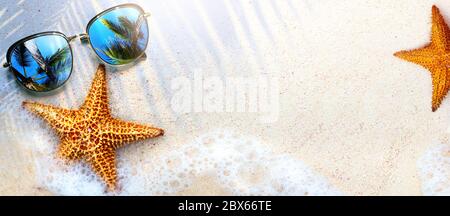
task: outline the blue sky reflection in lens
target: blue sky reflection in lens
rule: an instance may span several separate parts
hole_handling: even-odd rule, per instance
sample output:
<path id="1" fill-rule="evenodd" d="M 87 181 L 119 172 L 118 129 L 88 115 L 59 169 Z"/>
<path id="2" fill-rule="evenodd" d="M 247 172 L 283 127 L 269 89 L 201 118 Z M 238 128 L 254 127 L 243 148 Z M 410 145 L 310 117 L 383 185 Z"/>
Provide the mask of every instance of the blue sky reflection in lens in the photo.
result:
<path id="1" fill-rule="evenodd" d="M 100 58 L 106 62 L 113 65 L 120 65 L 127 64 L 135 60 L 143 54 L 148 42 L 148 25 L 142 11 L 133 7 L 128 7 L 126 8 L 120 8 L 110 11 L 99 17 L 89 26 L 88 32 L 91 44 L 93 48 Z"/>
<path id="2" fill-rule="evenodd" d="M 57 88 L 64 84 L 70 76 L 72 69 L 72 55 L 70 47 L 66 39 L 62 36 L 49 34 L 50 35 L 42 35 L 18 44 L 13 48 L 10 59 L 13 73 L 16 75 L 18 81 L 26 88 L 33 91 L 49 91 Z"/>

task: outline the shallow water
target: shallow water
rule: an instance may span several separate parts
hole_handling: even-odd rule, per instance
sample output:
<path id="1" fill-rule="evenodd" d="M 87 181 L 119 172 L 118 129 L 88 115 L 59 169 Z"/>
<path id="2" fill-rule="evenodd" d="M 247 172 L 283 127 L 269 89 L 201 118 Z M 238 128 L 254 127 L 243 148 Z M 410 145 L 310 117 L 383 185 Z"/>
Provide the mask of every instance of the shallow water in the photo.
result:
<path id="1" fill-rule="evenodd" d="M 162 155 L 155 155 L 136 161 L 118 160 L 118 167 L 121 190 L 115 195 L 162 195 L 179 194 L 193 187 L 193 183 L 198 184 L 197 179 L 208 178 L 202 184 L 220 188 L 223 195 L 338 195 L 342 193 L 331 186 L 324 177 L 316 173 L 300 160 L 288 155 L 283 154 L 277 155 L 270 151 L 256 139 L 249 137 L 241 137 L 230 132 L 218 130 L 201 136 L 191 142 L 183 144 L 181 148 L 171 150 Z M 88 167 L 79 163 L 68 165 L 46 154 L 53 150 L 50 140 L 45 140 L 46 134 L 35 134 L 33 139 L 40 140 L 38 146 L 48 146 L 32 150 L 41 156 L 36 158 L 37 167 L 36 171 L 38 182 L 49 191 L 55 194 L 68 195 L 106 195 L 104 185 Z"/>

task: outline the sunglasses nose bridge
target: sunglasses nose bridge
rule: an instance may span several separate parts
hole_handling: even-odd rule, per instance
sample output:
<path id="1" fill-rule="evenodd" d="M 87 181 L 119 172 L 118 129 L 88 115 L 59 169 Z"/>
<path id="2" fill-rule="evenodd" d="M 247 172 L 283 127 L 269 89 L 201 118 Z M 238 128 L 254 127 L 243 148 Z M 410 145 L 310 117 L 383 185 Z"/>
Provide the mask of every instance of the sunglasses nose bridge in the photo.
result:
<path id="1" fill-rule="evenodd" d="M 71 42 L 75 39 L 78 38 L 79 38 L 82 43 L 87 43 L 89 39 L 89 36 L 85 33 L 80 33 L 82 34 L 78 34 L 73 36 L 68 37 L 68 41 Z"/>

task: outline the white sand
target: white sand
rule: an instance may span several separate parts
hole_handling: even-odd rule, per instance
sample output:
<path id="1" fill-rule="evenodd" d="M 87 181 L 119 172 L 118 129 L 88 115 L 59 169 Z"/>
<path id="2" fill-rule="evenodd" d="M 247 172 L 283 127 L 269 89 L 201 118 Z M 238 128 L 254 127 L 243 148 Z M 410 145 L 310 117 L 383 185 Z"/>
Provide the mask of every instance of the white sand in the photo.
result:
<path id="1" fill-rule="evenodd" d="M 429 41 L 431 6 L 437 4 L 450 23 L 450 2 L 444 0 L 438 1 L 381 0 L 375 1 L 350 0 L 336 1 L 327 0 L 227 1 L 136 1 L 152 14 L 150 21 L 150 42 L 146 61 L 130 69 L 108 73 L 112 113 L 123 119 L 153 124 L 166 129 L 166 135 L 160 139 L 144 141 L 119 151 L 122 190 L 124 194 L 159 194 L 149 188 L 165 183 L 133 180 L 133 173 L 141 173 L 151 179 L 157 175 L 166 176 L 175 169 L 161 164 L 160 160 L 195 144 L 198 139 L 215 131 L 230 131 L 240 137 L 251 139 L 268 152 L 264 157 L 280 158 L 284 161 L 297 161 L 286 167 L 290 180 L 281 180 L 273 185 L 251 180 L 266 174 L 246 175 L 248 167 L 241 163 L 229 165 L 243 167 L 234 177 L 243 176 L 254 191 L 235 191 L 211 168 L 196 173 L 186 188 L 175 189 L 179 181 L 166 192 L 170 194 L 305 194 L 327 194 L 331 191 L 352 195 L 419 195 L 427 192 L 426 179 L 420 177 L 423 169 L 436 170 L 417 166 L 428 148 L 447 139 L 447 129 L 450 125 L 450 99 L 445 99 L 438 112 L 431 113 L 431 79 L 429 73 L 421 67 L 396 59 L 392 54 L 398 50 L 420 47 Z M 23 92 L 10 75 L 0 76 L 0 194 L 82 194 L 90 186 L 101 193 L 102 184 L 94 178 L 89 180 L 89 174 L 77 175 L 77 165 L 69 166 L 56 165 L 55 171 L 47 161 L 58 142 L 47 126 L 21 109 L 20 104 L 25 99 L 76 108 L 83 102 L 98 62 L 90 48 L 77 42 L 72 44 L 74 51 L 74 71 L 70 80 L 62 91 L 52 96 L 34 97 Z M 275 122 L 261 124 L 258 113 L 200 113 L 177 114 L 171 108 L 171 100 L 174 94 L 171 84 L 175 77 L 185 76 L 191 79 L 194 71 L 225 77 L 269 75 L 279 78 L 279 119 Z M 90 18 L 102 10 L 125 1 L 73 1 L 68 4 L 61 0 L 46 1 L 47 7 L 35 0 L 23 1 L 5 1 L 0 7 L 0 57 L 4 57 L 9 45 L 26 35 L 47 30 L 59 30 L 69 35 L 81 33 Z M 84 178 L 80 191 L 73 191 L 68 179 Z M 291 185 L 291 189 L 276 191 L 280 184 Z M 313 185 L 301 187 L 294 183 L 308 181 Z M 68 182 L 61 186 L 53 181 Z"/>

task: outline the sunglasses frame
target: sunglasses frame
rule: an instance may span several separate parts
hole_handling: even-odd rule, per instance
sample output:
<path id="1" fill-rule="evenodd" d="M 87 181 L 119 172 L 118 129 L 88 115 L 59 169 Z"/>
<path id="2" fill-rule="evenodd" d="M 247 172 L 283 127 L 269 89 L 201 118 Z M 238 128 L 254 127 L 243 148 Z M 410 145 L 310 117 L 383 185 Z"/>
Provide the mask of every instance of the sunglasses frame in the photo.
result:
<path id="1" fill-rule="evenodd" d="M 145 51 L 148 46 L 149 41 L 148 39 L 141 55 L 137 57 L 132 61 L 128 63 L 119 65 L 109 63 L 102 59 L 95 49 L 90 40 L 90 35 L 89 37 L 88 31 L 91 25 L 100 17 L 107 13 L 118 9 L 127 8 L 132 8 L 137 9 L 144 20 L 147 27 L 147 35 L 149 35 L 148 23 L 145 19 L 149 17 L 150 13 L 144 11 L 142 7 L 136 4 L 132 3 L 127 3 L 125 4 L 121 4 L 107 9 L 99 13 L 95 17 L 91 18 L 87 25 L 84 33 L 79 34 L 72 36 L 67 37 L 64 33 L 57 31 L 47 31 L 34 34 L 30 35 L 19 40 L 12 44 L 8 49 L 6 55 L 6 61 L 2 67 L 11 69 L 11 54 L 13 50 L 16 46 L 29 40 L 43 36 L 50 35 L 57 35 L 63 37 L 67 42 L 71 53 L 72 59 L 72 65 L 70 73 L 68 78 L 58 87 L 54 89 L 39 91 L 33 90 L 25 87 L 23 83 L 19 81 L 17 76 L 15 75 L 17 81 L 26 89 L 32 92 L 46 92 L 53 91 L 59 88 L 65 84 L 69 79 L 72 73 L 73 69 L 73 53 L 72 48 L 70 44 L 74 39 L 79 38 L 82 43 L 86 43 L 88 41 L 91 49 L 93 50 L 97 57 L 103 63 L 110 66 L 116 67 L 120 67 L 134 64 L 138 60 L 146 57 Z"/>
<path id="2" fill-rule="evenodd" d="M 91 48 L 102 61 L 103 62 L 108 65 L 115 66 L 125 66 L 131 64 L 132 64 L 142 57 L 144 54 L 145 56 L 145 51 L 147 48 L 149 40 L 148 39 L 143 50 L 142 54 L 137 57 L 132 61 L 126 64 L 120 65 L 111 64 L 102 59 L 95 49 L 91 42 L 89 38 L 88 30 L 89 30 L 91 25 L 100 17 L 107 13 L 118 9 L 125 8 L 132 8 L 136 9 L 140 12 L 140 16 L 143 16 L 144 19 L 150 16 L 150 13 L 146 13 L 143 8 L 136 4 L 130 3 L 125 3 L 127 4 L 123 4 L 112 7 L 101 12 L 92 18 L 88 23 L 85 30 L 86 34 L 79 34 L 81 35 L 80 40 L 88 39 Z M 148 22 L 145 22 L 147 26 L 147 35 L 149 35 L 149 33 Z"/>
<path id="3" fill-rule="evenodd" d="M 23 83 L 19 81 L 17 75 L 14 75 L 16 79 L 21 86 L 26 89 L 32 92 L 48 92 L 57 89 L 65 84 L 69 79 L 73 71 L 73 53 L 72 48 L 70 45 L 70 41 L 68 37 L 64 34 L 60 32 L 56 31 L 45 31 L 47 32 L 42 32 L 31 35 L 21 39 L 18 41 L 14 43 L 8 48 L 6 56 L 7 63 L 6 63 L 2 66 L 7 67 L 11 69 L 9 70 L 15 70 L 10 68 L 11 67 L 11 55 L 12 51 L 16 48 L 16 46 L 20 44 L 30 40 L 36 38 L 49 35 L 56 35 L 61 37 L 65 39 L 67 43 L 70 50 L 71 56 L 71 65 L 72 63 L 71 69 L 69 75 L 66 80 L 62 83 L 56 88 L 47 90 L 39 91 L 27 88 Z"/>

